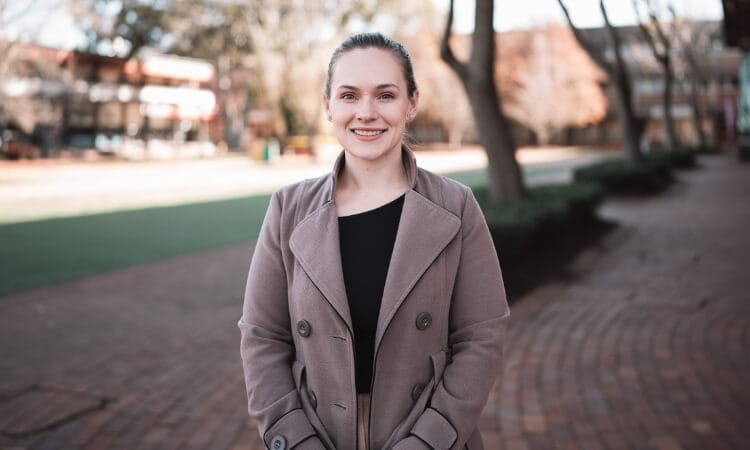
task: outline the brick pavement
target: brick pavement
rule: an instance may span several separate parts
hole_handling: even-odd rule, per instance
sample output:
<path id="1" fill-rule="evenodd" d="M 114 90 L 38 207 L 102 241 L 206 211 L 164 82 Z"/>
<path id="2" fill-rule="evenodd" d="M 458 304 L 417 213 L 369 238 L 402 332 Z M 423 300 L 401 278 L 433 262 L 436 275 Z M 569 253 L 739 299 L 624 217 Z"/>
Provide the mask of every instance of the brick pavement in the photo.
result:
<path id="1" fill-rule="evenodd" d="M 750 297 L 747 292 L 747 254 L 750 249 L 750 166 L 739 166 L 727 158 L 702 159 L 703 170 L 679 174 L 679 182 L 665 194 L 643 201 L 608 201 L 601 213 L 623 224 L 575 260 L 564 280 L 546 283 L 513 305 L 503 382 L 497 384 L 482 418 L 487 449 L 750 449 L 750 431 L 745 424 L 750 416 Z M 245 416 L 245 400 L 238 354 L 238 319 L 245 273 L 250 259 L 251 243 L 244 243 L 0 298 L 0 449 L 259 449 L 260 440 Z"/>

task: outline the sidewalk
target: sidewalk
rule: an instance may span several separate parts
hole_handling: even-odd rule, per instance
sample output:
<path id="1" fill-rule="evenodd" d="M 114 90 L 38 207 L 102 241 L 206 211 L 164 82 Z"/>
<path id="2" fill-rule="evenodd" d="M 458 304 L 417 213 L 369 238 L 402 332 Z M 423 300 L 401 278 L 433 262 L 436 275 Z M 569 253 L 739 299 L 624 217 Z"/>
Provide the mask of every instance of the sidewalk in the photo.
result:
<path id="1" fill-rule="evenodd" d="M 701 158 L 702 170 L 680 174 L 678 183 L 665 193 L 647 200 L 607 202 L 602 212 L 622 225 L 576 259 L 566 280 L 543 285 L 513 305 L 504 380 L 496 385 L 482 419 L 486 449 L 750 449 L 750 429 L 745 425 L 750 409 L 750 309 L 747 278 L 750 244 L 750 166 L 740 166 L 727 157 Z M 252 244 L 244 243 L 0 298 L 0 449 L 261 449 L 260 440 L 246 417 L 244 389 L 239 360 L 237 320 Z"/>
<path id="2" fill-rule="evenodd" d="M 330 172 L 334 160 L 312 162 L 303 160 L 285 161 L 270 165 L 238 155 L 205 159 L 129 162 L 125 161 L 71 162 L 51 160 L 23 161 L 0 161 L 0 224 L 56 217 L 73 216 L 119 210 L 166 206 L 270 193 L 283 185 Z M 573 168 L 617 153 L 573 147 L 550 147 L 546 148 L 521 148 L 517 157 L 527 171 L 527 178 L 530 183 L 563 182 L 569 179 Z M 480 169 L 487 166 L 486 153 L 479 147 L 467 147 L 460 151 L 416 151 L 419 166 L 440 173 Z"/>
<path id="3" fill-rule="evenodd" d="M 644 201 L 609 201 L 601 212 L 621 225 L 596 247 L 588 250 L 570 267 L 567 281 L 546 284 L 513 306 L 504 378 L 488 404 L 484 416 L 488 449 L 642 449 L 665 450 L 688 449 L 750 449 L 750 301 L 747 282 L 750 244 L 750 165 L 740 166 L 733 160 L 718 157 L 701 159 L 702 170 L 680 174 L 678 183 L 664 194 Z"/>

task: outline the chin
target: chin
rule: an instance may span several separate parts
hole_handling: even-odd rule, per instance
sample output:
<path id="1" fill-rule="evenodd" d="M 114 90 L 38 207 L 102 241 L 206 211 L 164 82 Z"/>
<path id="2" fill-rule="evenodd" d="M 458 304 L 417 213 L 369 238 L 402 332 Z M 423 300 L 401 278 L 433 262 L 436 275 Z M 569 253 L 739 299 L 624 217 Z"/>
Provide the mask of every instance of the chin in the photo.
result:
<path id="1" fill-rule="evenodd" d="M 360 159 L 371 161 L 379 159 L 392 152 L 401 150 L 401 146 L 397 143 L 390 143 L 386 144 L 382 143 L 364 143 L 350 140 L 344 144 L 344 147 L 348 153 Z"/>

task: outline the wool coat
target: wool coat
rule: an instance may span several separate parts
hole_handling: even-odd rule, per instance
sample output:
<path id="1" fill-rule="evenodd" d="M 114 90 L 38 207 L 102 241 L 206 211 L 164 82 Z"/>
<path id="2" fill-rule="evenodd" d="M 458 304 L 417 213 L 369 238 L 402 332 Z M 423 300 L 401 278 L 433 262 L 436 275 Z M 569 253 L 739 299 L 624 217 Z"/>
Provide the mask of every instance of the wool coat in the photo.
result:
<path id="1" fill-rule="evenodd" d="M 497 375 L 501 372 L 507 322 L 510 314 L 497 255 L 485 220 L 470 187 L 417 166 L 412 150 L 402 147 L 402 158 L 409 185 L 405 196 L 378 317 L 369 416 L 369 446 L 370 450 L 483 449 L 478 420 Z M 241 352 L 250 417 L 256 419 L 263 442 L 271 449 L 320 449 L 355 450 L 357 435 L 354 338 L 342 270 L 335 193 L 337 177 L 346 160 L 342 150 L 329 174 L 284 186 L 272 195 L 249 268 L 242 314 L 238 324 L 241 331 Z"/>

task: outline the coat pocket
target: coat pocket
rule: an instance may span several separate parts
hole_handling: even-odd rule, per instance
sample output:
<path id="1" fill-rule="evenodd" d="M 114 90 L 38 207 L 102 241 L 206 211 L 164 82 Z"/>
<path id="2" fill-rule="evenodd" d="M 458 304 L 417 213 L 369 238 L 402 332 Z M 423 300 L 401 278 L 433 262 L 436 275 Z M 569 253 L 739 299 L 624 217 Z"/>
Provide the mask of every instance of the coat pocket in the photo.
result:
<path id="1" fill-rule="evenodd" d="M 431 399 L 435 389 L 441 380 L 447 361 L 447 350 L 442 350 L 431 355 L 430 358 L 433 369 L 433 375 L 417 399 L 416 399 L 412 408 L 403 422 L 394 430 L 386 441 L 384 448 L 390 449 L 394 445 L 400 440 L 408 436 L 412 427 L 427 408 Z"/>
<path id="2" fill-rule="evenodd" d="M 316 406 L 316 402 L 308 389 L 304 364 L 295 360 L 292 367 L 292 371 L 295 384 L 302 406 L 304 412 L 320 439 L 329 450 L 335 448 L 318 415 L 315 410 Z"/>

